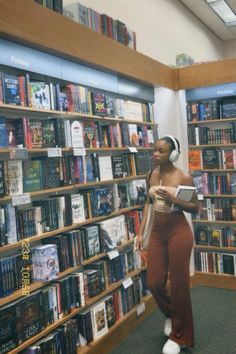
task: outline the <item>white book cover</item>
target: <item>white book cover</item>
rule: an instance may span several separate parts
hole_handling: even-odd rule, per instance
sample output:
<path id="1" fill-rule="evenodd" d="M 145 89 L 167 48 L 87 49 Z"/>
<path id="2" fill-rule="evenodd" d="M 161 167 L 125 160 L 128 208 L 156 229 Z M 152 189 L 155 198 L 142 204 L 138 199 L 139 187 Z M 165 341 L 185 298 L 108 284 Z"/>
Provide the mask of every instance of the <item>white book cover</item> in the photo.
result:
<path id="1" fill-rule="evenodd" d="M 101 252 L 108 252 L 112 250 L 117 247 L 117 226 L 115 221 L 114 223 L 114 218 L 110 218 L 112 219 L 109 219 L 99 222 L 100 228 Z"/>
<path id="2" fill-rule="evenodd" d="M 84 146 L 84 139 L 83 126 L 81 122 L 77 121 L 73 121 L 71 124 L 71 141 L 72 147 L 81 148 L 85 147 Z"/>
<path id="3" fill-rule="evenodd" d="M 42 210 L 40 206 L 38 206 L 34 208 L 35 212 L 35 219 L 36 231 L 36 235 L 39 235 L 43 233 L 42 224 Z"/>
<path id="4" fill-rule="evenodd" d="M 30 99 L 32 107 L 38 109 L 43 109 L 50 110 L 51 108 L 51 102 L 49 86 L 46 82 L 42 82 L 33 81 L 29 83 Z"/>
<path id="5" fill-rule="evenodd" d="M 98 159 L 99 165 L 100 179 L 101 181 L 108 180 L 112 180 L 113 178 L 112 167 L 111 156 L 99 156 Z"/>
<path id="6" fill-rule="evenodd" d="M 12 160 L 8 161 L 8 178 L 9 194 L 12 195 L 18 195 L 23 194 L 23 174 L 22 161 L 20 160 Z"/>
<path id="7" fill-rule="evenodd" d="M 72 218 L 72 223 L 74 224 L 79 223 L 85 220 L 84 202 L 83 195 L 79 194 L 72 194 L 71 197 Z"/>
<path id="8" fill-rule="evenodd" d="M 108 332 L 107 317 L 106 312 L 105 301 L 98 303 L 91 307 L 91 314 L 93 330 L 93 339 L 96 339 L 102 336 L 106 333 Z"/>
<path id="9" fill-rule="evenodd" d="M 175 196 L 180 199 L 186 201 L 190 201 L 192 199 L 193 195 L 193 194 L 196 190 L 196 187 L 192 186 L 180 185 L 178 185 L 176 191 Z M 172 210 L 179 210 L 179 208 L 173 204 L 171 207 Z"/>
<path id="10" fill-rule="evenodd" d="M 34 281 L 47 281 L 52 280 L 57 278 L 59 273 L 59 265 L 57 247 L 55 244 L 46 244 L 48 245 L 44 245 L 38 246 L 32 249 L 32 255 L 33 273 L 33 277 Z"/>
<path id="11" fill-rule="evenodd" d="M 9 202 L 5 207 L 6 226 L 7 239 L 9 244 L 10 244 L 14 243 L 18 241 L 17 238 L 16 220 L 15 209 Z"/>

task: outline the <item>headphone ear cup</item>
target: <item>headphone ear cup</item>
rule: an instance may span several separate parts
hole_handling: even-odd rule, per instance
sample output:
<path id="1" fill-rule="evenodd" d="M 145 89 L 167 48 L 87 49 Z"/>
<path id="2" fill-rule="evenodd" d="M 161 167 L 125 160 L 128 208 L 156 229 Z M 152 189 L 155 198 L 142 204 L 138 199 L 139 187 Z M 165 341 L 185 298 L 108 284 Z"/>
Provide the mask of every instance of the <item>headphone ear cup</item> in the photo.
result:
<path id="1" fill-rule="evenodd" d="M 169 160 L 171 162 L 176 162 L 178 159 L 180 154 L 179 153 L 177 150 L 173 150 L 170 155 Z"/>

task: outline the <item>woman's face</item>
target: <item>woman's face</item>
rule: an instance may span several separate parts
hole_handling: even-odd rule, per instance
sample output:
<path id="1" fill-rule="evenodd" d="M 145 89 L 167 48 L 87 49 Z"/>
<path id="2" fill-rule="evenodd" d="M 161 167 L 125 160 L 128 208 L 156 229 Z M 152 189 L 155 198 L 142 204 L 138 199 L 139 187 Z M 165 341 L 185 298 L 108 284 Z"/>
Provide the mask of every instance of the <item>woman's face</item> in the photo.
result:
<path id="1" fill-rule="evenodd" d="M 156 143 L 153 154 L 154 165 L 158 165 L 156 166 L 167 164 L 169 161 L 169 159 L 171 151 L 171 146 L 167 141 L 163 140 L 158 140 Z"/>

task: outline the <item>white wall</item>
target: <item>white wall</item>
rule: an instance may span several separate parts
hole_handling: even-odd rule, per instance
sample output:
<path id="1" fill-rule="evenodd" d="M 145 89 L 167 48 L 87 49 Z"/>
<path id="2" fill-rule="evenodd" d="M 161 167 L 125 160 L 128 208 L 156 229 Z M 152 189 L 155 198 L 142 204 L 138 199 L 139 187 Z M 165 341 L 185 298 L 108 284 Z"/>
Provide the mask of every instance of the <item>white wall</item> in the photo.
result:
<path id="1" fill-rule="evenodd" d="M 230 41 L 225 41 L 224 44 L 224 57 L 225 59 L 230 58 L 236 58 L 236 40 L 228 40 Z"/>
<path id="2" fill-rule="evenodd" d="M 100 13 L 105 13 L 113 18 L 123 21 L 128 27 L 136 32 L 137 38 L 137 50 L 142 53 L 159 61 L 167 65 L 175 65 L 175 58 L 176 54 L 185 53 L 194 58 L 195 62 L 214 60 L 218 60 L 223 58 L 223 43 L 198 20 L 177 0 L 87 0 L 80 0 L 81 4 L 92 8 Z M 78 2 L 75 0 L 64 0 L 64 4 Z"/>

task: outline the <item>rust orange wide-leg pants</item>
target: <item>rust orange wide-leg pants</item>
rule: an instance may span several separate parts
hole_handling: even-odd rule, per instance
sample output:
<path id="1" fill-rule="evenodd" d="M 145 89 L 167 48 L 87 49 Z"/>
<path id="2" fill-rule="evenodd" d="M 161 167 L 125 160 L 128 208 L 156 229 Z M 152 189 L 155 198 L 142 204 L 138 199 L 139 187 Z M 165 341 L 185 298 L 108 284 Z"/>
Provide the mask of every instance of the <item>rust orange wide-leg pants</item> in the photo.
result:
<path id="1" fill-rule="evenodd" d="M 172 319 L 172 331 L 169 338 L 181 345 L 185 345 L 192 348 L 194 344 L 193 327 L 193 320 L 190 293 L 190 273 L 189 269 L 191 252 L 193 244 L 193 238 L 192 231 L 183 213 L 174 213 L 168 214 L 155 212 L 155 216 L 153 228 L 148 247 L 147 264 L 147 276 L 148 286 L 156 301 L 160 309 L 166 317 Z M 168 271 L 170 282 L 170 295 L 166 287 L 168 275 Z"/>

